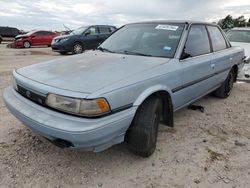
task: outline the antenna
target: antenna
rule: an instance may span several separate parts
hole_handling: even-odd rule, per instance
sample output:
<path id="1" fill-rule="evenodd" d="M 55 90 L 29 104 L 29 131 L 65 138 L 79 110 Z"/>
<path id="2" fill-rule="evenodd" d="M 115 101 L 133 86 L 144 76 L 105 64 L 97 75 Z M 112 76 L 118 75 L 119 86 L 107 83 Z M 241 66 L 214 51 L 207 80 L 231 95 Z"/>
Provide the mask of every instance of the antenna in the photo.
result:
<path id="1" fill-rule="evenodd" d="M 64 28 L 68 31 L 71 31 L 71 29 L 64 24 L 63 23 Z"/>

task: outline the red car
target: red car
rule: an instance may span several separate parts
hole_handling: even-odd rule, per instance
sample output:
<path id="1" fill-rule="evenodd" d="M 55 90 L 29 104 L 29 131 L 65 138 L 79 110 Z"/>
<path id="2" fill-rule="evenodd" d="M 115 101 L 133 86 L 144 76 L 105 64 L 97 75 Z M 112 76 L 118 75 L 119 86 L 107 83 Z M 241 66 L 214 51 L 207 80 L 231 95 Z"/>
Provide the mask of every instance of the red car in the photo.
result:
<path id="1" fill-rule="evenodd" d="M 15 46 L 17 47 L 24 48 L 28 48 L 32 46 L 50 46 L 53 39 L 55 37 L 59 35 L 58 33 L 49 31 L 31 31 L 31 32 L 21 35 L 16 36 L 15 39 Z"/>

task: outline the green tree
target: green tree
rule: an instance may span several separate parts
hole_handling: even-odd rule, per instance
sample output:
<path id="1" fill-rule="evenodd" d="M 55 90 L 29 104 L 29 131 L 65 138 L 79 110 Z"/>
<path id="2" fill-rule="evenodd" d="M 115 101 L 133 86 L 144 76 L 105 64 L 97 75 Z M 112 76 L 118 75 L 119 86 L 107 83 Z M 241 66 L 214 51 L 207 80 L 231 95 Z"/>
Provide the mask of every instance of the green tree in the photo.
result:
<path id="1" fill-rule="evenodd" d="M 222 29 L 227 29 L 235 27 L 234 26 L 234 21 L 231 15 L 227 15 L 224 19 L 219 20 L 218 24 L 219 24 Z"/>
<path id="2" fill-rule="evenodd" d="M 234 27 L 245 27 L 246 25 L 246 20 L 243 15 L 235 19 L 234 20 Z"/>

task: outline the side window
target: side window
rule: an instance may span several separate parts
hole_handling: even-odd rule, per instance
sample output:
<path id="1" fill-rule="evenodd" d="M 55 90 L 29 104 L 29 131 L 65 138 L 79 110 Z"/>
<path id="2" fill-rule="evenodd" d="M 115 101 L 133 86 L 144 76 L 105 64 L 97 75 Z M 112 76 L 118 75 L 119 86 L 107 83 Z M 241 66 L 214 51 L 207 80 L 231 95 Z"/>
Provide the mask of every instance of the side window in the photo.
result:
<path id="1" fill-rule="evenodd" d="M 53 35 L 53 33 L 48 31 L 44 31 L 43 34 L 43 36 L 48 36 Z"/>
<path id="2" fill-rule="evenodd" d="M 211 39 L 213 48 L 213 51 L 217 51 L 222 50 L 227 48 L 226 42 L 221 32 L 218 27 L 214 26 L 207 26 Z"/>
<path id="3" fill-rule="evenodd" d="M 43 32 L 40 31 L 39 33 L 39 31 L 34 33 L 33 32 L 32 36 L 43 36 Z"/>
<path id="4" fill-rule="evenodd" d="M 110 34 L 111 32 L 109 29 L 109 27 L 99 27 L 100 33 L 101 34 Z"/>
<path id="5" fill-rule="evenodd" d="M 113 27 L 109 27 L 110 34 L 111 33 L 112 33 L 117 29 Z"/>
<path id="6" fill-rule="evenodd" d="M 208 34 L 205 26 L 203 25 L 194 25 L 192 26 L 191 27 L 188 36 L 185 47 L 184 55 L 187 59 L 187 57 L 192 57 L 201 55 L 205 54 L 210 53 L 210 46 Z"/>
<path id="7" fill-rule="evenodd" d="M 91 27 L 87 30 L 90 32 L 90 35 L 97 35 L 98 33 L 97 27 Z"/>

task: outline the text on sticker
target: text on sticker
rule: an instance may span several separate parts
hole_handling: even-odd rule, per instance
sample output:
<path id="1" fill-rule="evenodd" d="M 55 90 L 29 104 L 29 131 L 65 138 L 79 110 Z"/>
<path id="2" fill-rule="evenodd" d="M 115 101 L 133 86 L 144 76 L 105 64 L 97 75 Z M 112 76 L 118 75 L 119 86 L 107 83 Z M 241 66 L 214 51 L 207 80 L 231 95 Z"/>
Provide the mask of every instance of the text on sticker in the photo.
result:
<path id="1" fill-rule="evenodd" d="M 179 27 L 180 26 L 168 25 L 159 25 L 155 27 L 155 29 L 159 29 L 168 30 L 174 31 L 178 29 Z"/>

